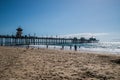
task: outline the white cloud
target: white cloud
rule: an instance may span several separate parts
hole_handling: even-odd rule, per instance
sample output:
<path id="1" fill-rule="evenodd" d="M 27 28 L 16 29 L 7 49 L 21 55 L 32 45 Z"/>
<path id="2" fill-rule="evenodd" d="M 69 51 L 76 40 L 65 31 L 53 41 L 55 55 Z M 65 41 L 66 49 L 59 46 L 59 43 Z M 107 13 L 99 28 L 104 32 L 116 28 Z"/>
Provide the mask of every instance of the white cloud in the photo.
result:
<path id="1" fill-rule="evenodd" d="M 102 36 L 109 35 L 108 33 L 76 33 L 78 34 L 74 34 L 62 35 L 57 36 L 60 37 L 65 37 L 67 38 L 72 37 L 70 38 L 77 37 L 78 38 L 83 37 L 87 38 L 94 37 Z"/>

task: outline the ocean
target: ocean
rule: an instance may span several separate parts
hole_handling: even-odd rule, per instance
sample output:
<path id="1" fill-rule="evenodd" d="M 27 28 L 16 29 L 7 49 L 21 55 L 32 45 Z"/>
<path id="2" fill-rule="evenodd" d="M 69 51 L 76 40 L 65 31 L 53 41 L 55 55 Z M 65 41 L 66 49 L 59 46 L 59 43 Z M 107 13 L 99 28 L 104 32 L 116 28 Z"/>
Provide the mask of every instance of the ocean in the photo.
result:
<path id="1" fill-rule="evenodd" d="M 88 43 L 81 45 L 81 49 L 79 50 L 84 50 L 98 52 L 103 52 L 116 53 L 120 53 L 120 42 L 100 42 L 98 43 Z"/>
<path id="2" fill-rule="evenodd" d="M 71 51 L 72 50 L 74 50 L 74 45 L 77 45 L 77 51 L 85 51 L 98 52 L 112 53 L 115 53 L 120 54 L 120 42 L 100 42 L 96 43 L 88 43 L 74 44 L 64 44 L 64 50 L 70 50 L 70 45 L 72 45 Z M 51 49 L 60 49 L 63 47 L 60 45 L 49 45 L 48 48 Z M 37 47 L 42 48 L 46 48 L 46 45 L 31 45 L 29 46 L 33 47 L 31 46 L 35 47 L 39 48 Z"/>

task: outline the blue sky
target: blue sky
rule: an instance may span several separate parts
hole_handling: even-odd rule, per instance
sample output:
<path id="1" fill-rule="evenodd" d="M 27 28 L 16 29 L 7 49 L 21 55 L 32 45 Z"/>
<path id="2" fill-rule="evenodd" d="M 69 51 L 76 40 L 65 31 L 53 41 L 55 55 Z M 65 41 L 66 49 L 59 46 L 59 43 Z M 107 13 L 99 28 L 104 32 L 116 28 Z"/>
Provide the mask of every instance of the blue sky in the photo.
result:
<path id="1" fill-rule="evenodd" d="M 120 0 L 0 0 L 0 34 L 15 34 L 16 31 L 14 30 L 20 25 L 24 30 L 23 34 L 29 34 L 34 35 L 34 33 L 39 36 L 44 36 L 49 35 L 47 36 L 56 35 L 63 35 L 87 33 L 100 33 L 106 33 L 109 35 L 99 35 L 98 38 L 107 40 L 109 39 L 113 40 L 114 39 L 120 39 Z"/>

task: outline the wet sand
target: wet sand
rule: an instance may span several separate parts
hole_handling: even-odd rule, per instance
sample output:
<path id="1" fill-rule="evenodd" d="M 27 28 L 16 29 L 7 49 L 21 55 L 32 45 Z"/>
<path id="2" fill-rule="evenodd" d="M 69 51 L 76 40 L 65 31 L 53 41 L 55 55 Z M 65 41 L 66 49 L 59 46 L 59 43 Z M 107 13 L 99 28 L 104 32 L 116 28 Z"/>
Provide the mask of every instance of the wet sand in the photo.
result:
<path id="1" fill-rule="evenodd" d="M 38 49 L 32 49 L 5 47 L 0 47 L 0 80 L 119 80 L 120 78 L 120 55 L 118 54 L 99 54 L 83 52 L 68 51 L 60 50 Z"/>

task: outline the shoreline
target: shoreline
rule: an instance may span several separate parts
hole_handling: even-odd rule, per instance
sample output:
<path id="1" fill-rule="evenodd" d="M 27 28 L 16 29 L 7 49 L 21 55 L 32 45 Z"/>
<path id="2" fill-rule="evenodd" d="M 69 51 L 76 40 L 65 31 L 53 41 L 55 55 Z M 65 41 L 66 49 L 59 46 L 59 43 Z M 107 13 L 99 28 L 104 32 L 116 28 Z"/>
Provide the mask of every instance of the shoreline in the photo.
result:
<path id="1" fill-rule="evenodd" d="M 77 51 L 74 50 L 74 47 L 71 48 L 71 50 L 69 46 L 64 46 L 64 48 L 63 50 L 61 46 L 57 46 L 49 45 L 49 47 L 46 47 L 46 45 L 30 45 L 29 47 L 33 48 L 37 48 L 35 49 L 39 48 L 43 49 L 41 48 L 45 49 L 58 50 L 71 51 L 80 52 L 91 53 L 104 54 L 113 54 L 120 55 L 120 52 L 108 51 L 100 51 L 92 50 L 88 49 L 90 50 L 86 49 L 83 49 L 78 47 Z"/>
<path id="2" fill-rule="evenodd" d="M 89 50 L 85 50 L 78 48 L 78 50 L 76 52 L 72 47 L 71 51 L 67 45 L 64 49 L 59 48 L 61 47 L 59 46 L 52 46 L 51 48 L 51 46 L 47 48 L 46 45 L 42 45 L 42 47 L 37 45 L 35 46 L 36 45 L 31 45 L 30 44 L 29 49 L 35 49 L 35 50 L 39 49 L 37 50 L 41 49 L 52 50 L 65 51 L 75 52 L 82 53 L 80 52 L 84 53 L 97 54 L 104 54 L 102 55 L 106 54 L 111 55 L 109 54 L 114 55 L 120 55 L 120 52 L 114 52 L 100 51 L 95 51 Z M 0 47 L 4 47 L 15 48 L 19 48 L 26 49 L 27 47 L 27 45 L 23 46 L 25 47 L 21 46 L 0 46 Z"/>

